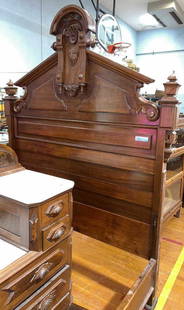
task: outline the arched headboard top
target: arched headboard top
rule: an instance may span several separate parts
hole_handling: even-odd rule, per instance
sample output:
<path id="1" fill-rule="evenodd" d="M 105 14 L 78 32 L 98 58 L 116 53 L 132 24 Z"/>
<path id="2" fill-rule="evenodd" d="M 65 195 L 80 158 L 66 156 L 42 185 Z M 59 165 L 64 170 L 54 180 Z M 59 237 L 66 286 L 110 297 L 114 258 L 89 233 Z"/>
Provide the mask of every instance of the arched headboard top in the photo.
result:
<path id="1" fill-rule="evenodd" d="M 58 12 L 54 18 L 51 25 L 50 30 L 50 34 L 56 35 L 60 33 L 61 34 L 66 27 L 74 22 L 80 24 L 82 29 L 86 32 L 89 30 L 94 32 L 95 30 L 95 24 L 93 19 L 87 11 L 75 5 L 69 5 L 67 6 L 66 6 L 60 10 Z"/>

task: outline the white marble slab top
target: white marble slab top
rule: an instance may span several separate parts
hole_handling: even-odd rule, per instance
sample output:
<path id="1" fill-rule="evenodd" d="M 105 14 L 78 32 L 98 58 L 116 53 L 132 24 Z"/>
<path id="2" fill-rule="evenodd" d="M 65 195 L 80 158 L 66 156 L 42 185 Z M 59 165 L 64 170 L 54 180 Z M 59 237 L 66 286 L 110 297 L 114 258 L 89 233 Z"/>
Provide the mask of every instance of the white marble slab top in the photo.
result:
<path id="1" fill-rule="evenodd" d="M 47 200 L 53 197 L 70 189 L 74 187 L 74 182 L 72 181 L 57 177 L 25 169 L 25 170 L 14 173 L 0 177 L 0 195 L 2 195 L 21 202 L 26 204 L 30 204 L 39 203 Z"/>
<path id="2" fill-rule="evenodd" d="M 10 264 L 15 261 L 19 258 L 28 253 L 24 250 L 20 249 L 17 247 L 1 239 L 0 240 L 0 270 L 1 270 L 6 267 Z"/>

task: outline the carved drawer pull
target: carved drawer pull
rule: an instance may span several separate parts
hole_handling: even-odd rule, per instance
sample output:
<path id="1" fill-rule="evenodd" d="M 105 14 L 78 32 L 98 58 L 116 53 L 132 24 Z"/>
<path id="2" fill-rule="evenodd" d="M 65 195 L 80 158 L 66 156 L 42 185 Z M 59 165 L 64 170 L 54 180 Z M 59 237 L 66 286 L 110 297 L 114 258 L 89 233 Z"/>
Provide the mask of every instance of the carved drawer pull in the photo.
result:
<path id="1" fill-rule="evenodd" d="M 63 203 L 62 200 L 59 204 L 55 205 L 49 206 L 45 214 L 49 217 L 54 217 L 58 215 L 59 215 L 63 208 Z"/>
<path id="2" fill-rule="evenodd" d="M 63 235 L 64 235 L 66 228 L 64 225 L 61 227 L 60 227 L 54 231 L 52 231 L 48 234 L 47 239 L 48 241 L 53 242 L 51 241 L 56 241 Z"/>
<path id="3" fill-rule="evenodd" d="M 36 282 L 38 282 L 44 279 L 44 278 L 48 273 L 50 271 L 53 264 L 51 263 L 46 263 L 44 264 L 38 268 L 38 269 L 35 273 L 30 281 L 31 283 Z"/>
<path id="4" fill-rule="evenodd" d="M 50 308 L 50 306 L 54 300 L 56 296 L 56 291 L 54 291 L 56 290 L 52 291 L 49 295 L 44 298 L 42 302 L 38 305 L 37 310 L 46 310 Z"/>

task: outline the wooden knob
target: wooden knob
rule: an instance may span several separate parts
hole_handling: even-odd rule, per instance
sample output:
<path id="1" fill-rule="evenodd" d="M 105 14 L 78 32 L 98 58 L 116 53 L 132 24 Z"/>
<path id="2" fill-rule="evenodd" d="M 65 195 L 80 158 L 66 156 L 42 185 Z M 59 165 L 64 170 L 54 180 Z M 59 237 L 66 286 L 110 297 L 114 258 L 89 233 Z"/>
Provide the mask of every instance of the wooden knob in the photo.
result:
<path id="1" fill-rule="evenodd" d="M 54 231 L 49 233 L 47 237 L 47 240 L 51 242 L 53 241 L 57 241 L 65 232 L 66 227 L 64 225 L 60 227 Z"/>
<path id="2" fill-rule="evenodd" d="M 38 268 L 38 269 L 35 273 L 30 281 L 31 283 L 36 282 L 42 281 L 48 273 L 50 270 L 52 266 L 52 263 L 46 263 L 44 264 Z"/>
<path id="3" fill-rule="evenodd" d="M 54 217 L 59 215 L 63 208 L 63 204 L 62 200 L 59 204 L 50 206 L 49 205 L 48 209 L 47 209 L 45 214 L 49 217 Z"/>

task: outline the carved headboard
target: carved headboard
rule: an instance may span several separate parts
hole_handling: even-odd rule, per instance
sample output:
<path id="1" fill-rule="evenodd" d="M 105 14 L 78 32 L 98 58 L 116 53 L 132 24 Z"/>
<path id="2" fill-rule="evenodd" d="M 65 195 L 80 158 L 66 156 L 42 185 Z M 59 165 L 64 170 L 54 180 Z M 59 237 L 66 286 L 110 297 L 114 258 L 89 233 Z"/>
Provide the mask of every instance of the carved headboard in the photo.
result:
<path id="1" fill-rule="evenodd" d="M 18 81 L 15 85 L 26 88 L 25 96 L 18 98 L 11 94 L 6 99 L 6 113 L 9 126 L 10 144 L 16 152 L 21 163 L 27 168 L 67 178 L 75 181 L 74 198 L 74 228 L 93 237 L 109 243 L 145 257 L 157 257 L 161 195 L 163 179 L 162 171 L 164 140 L 164 130 L 160 128 L 159 107 L 142 98 L 139 93 L 144 83 L 152 83 L 152 79 L 114 62 L 88 49 L 94 43 L 93 33 L 94 25 L 88 13 L 84 10 L 76 6 L 67 6 L 57 14 L 51 26 L 51 33 L 56 36 L 56 41 L 53 45 L 55 53 Z"/>

